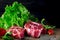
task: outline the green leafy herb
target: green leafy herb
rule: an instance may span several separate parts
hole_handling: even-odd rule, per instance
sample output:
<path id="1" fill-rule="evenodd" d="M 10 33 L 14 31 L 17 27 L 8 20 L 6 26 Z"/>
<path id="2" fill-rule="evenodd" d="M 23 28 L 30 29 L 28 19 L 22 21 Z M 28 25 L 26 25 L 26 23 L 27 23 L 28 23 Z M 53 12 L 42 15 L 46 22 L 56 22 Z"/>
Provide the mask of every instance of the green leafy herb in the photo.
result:
<path id="1" fill-rule="evenodd" d="M 50 29 L 54 29 L 56 27 L 52 25 L 47 25 L 44 18 L 41 20 L 41 24 L 45 27 L 43 28 Z"/>
<path id="2" fill-rule="evenodd" d="M 29 17 L 29 19 L 35 22 L 38 22 L 40 20 L 38 18 L 34 17 L 35 16 L 30 14 Z"/>
<path id="3" fill-rule="evenodd" d="M 11 33 L 7 33 L 2 37 L 3 39 L 4 40 L 14 40 L 14 39 L 11 35 L 10 37 Z"/>
<path id="4" fill-rule="evenodd" d="M 5 10 L 5 11 L 1 17 L 0 18 L 0 25 L 1 23 L 0 27 L 5 28 L 3 29 L 8 29 L 12 26 L 15 25 L 23 27 L 24 23 L 25 23 L 29 20 L 36 21 L 38 21 L 38 19 L 31 15 L 29 11 L 27 10 L 25 6 L 24 7 L 21 3 L 15 2 L 13 4 L 8 6 L 9 5 L 6 5 Z"/>

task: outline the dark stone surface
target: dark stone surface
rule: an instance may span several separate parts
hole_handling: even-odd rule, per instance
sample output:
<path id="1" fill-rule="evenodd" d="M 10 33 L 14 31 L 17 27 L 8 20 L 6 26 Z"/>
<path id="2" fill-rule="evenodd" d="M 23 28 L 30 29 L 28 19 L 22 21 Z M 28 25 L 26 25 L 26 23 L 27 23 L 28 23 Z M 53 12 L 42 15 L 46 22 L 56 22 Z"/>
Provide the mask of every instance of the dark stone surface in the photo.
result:
<path id="1" fill-rule="evenodd" d="M 53 36 L 45 35 L 41 35 L 40 38 L 37 38 L 27 37 L 23 40 L 56 40 L 56 39 L 54 35 Z"/>

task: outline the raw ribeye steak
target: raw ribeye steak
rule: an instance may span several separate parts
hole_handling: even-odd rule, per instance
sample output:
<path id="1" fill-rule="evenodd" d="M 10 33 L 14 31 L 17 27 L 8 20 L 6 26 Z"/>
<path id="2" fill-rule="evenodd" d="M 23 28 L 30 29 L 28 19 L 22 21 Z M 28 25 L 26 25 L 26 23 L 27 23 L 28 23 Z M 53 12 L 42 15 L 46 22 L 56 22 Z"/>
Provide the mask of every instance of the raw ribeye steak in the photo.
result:
<path id="1" fill-rule="evenodd" d="M 16 38 L 21 38 L 19 39 L 24 38 L 24 35 L 25 29 L 22 28 L 18 26 L 12 26 L 9 30 L 8 32 L 12 32 L 12 36 Z"/>
<path id="2" fill-rule="evenodd" d="M 30 21 L 28 22 L 24 25 L 24 29 L 25 28 L 28 35 L 34 37 L 39 37 L 40 36 L 43 29 L 43 25 L 42 24 Z"/>

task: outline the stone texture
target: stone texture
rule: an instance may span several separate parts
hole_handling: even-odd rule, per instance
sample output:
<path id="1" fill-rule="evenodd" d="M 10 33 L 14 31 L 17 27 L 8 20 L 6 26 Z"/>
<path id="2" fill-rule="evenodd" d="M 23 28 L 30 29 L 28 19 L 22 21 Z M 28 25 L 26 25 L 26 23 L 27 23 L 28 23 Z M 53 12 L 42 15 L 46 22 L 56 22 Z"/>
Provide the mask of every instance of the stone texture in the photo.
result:
<path id="1" fill-rule="evenodd" d="M 41 35 L 40 38 L 38 38 L 26 37 L 25 40 L 56 40 L 56 38 L 53 34 L 52 36 L 46 35 Z"/>

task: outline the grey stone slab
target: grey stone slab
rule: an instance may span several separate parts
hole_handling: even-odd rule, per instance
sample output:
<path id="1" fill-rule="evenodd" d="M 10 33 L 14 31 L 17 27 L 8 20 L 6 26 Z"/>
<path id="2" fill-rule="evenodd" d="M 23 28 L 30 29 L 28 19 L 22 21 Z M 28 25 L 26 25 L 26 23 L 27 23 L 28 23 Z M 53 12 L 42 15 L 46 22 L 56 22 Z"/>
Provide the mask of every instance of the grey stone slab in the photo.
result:
<path id="1" fill-rule="evenodd" d="M 30 37 L 25 37 L 25 40 L 56 40 L 56 38 L 53 34 L 52 36 L 48 35 L 41 35 L 40 38 L 36 38 Z"/>

